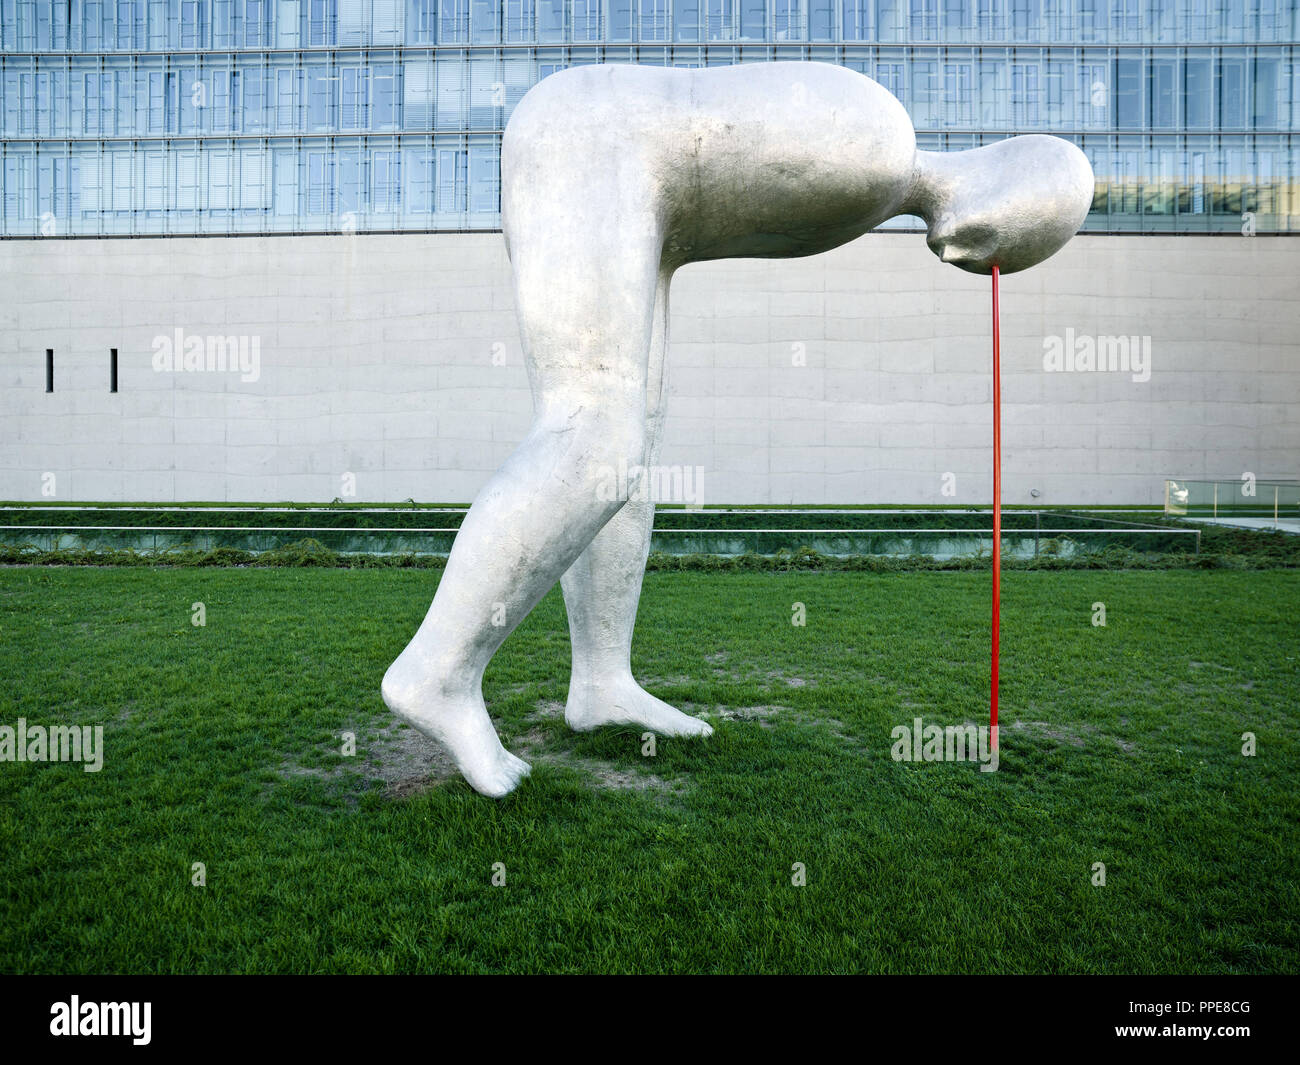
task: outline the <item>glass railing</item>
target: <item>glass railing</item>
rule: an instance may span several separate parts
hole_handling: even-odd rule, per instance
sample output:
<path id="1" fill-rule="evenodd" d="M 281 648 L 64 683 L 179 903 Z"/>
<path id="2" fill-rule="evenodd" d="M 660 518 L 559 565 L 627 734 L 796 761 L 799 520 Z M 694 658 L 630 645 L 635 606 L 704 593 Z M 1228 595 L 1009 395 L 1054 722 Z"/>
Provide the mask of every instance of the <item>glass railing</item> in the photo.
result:
<path id="1" fill-rule="evenodd" d="M 0 545 L 28 551 L 129 549 L 147 553 L 225 548 L 254 552 L 283 548 L 309 538 L 336 552 L 367 554 L 448 554 L 464 515 L 464 508 L 401 508 L 257 510 L 149 508 L 36 508 L 17 505 L 0 509 Z M 709 508 L 701 510 L 665 509 L 657 514 L 650 549 L 663 555 L 770 555 L 807 549 L 832 557 L 889 556 L 927 556 L 938 560 L 989 557 L 994 546 L 991 511 L 946 511 L 747 508 Z M 1199 530 L 1074 512 L 1012 510 L 1002 514 L 1001 543 L 1003 558 L 1024 560 L 1081 558 L 1120 549 L 1143 553 L 1198 554 Z"/>
<path id="2" fill-rule="evenodd" d="M 1167 515 L 1181 517 L 1259 519 L 1278 528 L 1283 523 L 1300 521 L 1300 481 L 1288 479 L 1258 479 L 1250 474 L 1230 480 L 1165 480 L 1165 511 Z"/>

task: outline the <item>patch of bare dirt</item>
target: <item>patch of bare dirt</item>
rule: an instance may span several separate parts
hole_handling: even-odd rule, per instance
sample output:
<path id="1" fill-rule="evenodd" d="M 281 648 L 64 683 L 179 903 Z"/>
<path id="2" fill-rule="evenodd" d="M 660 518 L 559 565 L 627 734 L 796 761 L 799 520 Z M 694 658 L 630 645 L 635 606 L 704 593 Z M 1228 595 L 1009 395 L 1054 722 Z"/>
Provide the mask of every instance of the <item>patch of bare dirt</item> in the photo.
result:
<path id="1" fill-rule="evenodd" d="M 791 688 L 816 687 L 818 682 L 814 679 L 788 675 L 779 670 L 769 670 L 762 672 L 744 672 L 722 668 L 716 666 L 711 670 L 714 679 L 736 683 L 751 684 L 761 684 L 765 683 L 769 686 L 782 686 Z M 713 662 L 718 656 L 706 656 L 706 661 Z"/>
<path id="2" fill-rule="evenodd" d="M 1133 752 L 1137 746 L 1132 742 L 1104 734 L 1094 726 L 1087 724 L 1072 726 L 1050 722 L 1017 720 L 1008 727 L 1010 731 L 1042 736 L 1076 748 L 1085 748 L 1090 741 L 1097 739 L 1108 740 L 1125 752 Z"/>
<path id="3" fill-rule="evenodd" d="M 714 719 L 758 724 L 761 728 L 772 729 L 774 721 L 779 717 L 796 713 L 790 708 L 778 705 L 763 705 L 743 707 L 735 707 L 719 704 L 711 707 L 688 703 L 682 706 L 683 712 L 709 720 Z"/>
<path id="4" fill-rule="evenodd" d="M 589 777 L 596 788 L 611 790 L 627 790 L 669 796 L 684 794 L 688 789 L 687 783 L 681 779 L 667 780 L 653 773 L 621 767 L 595 759 L 582 756 L 556 746 L 548 733 L 540 728 L 532 728 L 510 745 L 517 755 L 534 764 L 547 764 L 575 769 Z"/>
<path id="5" fill-rule="evenodd" d="M 856 745 L 858 741 L 850 734 L 845 723 L 838 719 L 830 716 L 777 704 L 737 707 L 720 704 L 712 706 L 686 703 L 681 706 L 682 711 L 707 720 L 717 720 L 756 724 L 765 729 L 772 729 L 778 719 L 812 727 L 826 729 L 831 736 Z"/>
<path id="6" fill-rule="evenodd" d="M 527 717 L 531 721 L 544 720 L 563 720 L 565 712 L 565 703 L 553 700 L 539 700 L 535 705 L 533 712 Z"/>
<path id="7" fill-rule="evenodd" d="M 387 794 L 394 797 L 404 797 L 421 792 L 458 776 L 459 772 L 445 748 L 402 723 L 393 721 L 381 727 L 370 729 L 352 729 L 356 736 L 356 755 L 326 767 L 303 766 L 286 763 L 280 768 L 284 776 L 313 776 L 325 780 L 337 780 L 348 774 L 357 774 L 384 782 Z"/>

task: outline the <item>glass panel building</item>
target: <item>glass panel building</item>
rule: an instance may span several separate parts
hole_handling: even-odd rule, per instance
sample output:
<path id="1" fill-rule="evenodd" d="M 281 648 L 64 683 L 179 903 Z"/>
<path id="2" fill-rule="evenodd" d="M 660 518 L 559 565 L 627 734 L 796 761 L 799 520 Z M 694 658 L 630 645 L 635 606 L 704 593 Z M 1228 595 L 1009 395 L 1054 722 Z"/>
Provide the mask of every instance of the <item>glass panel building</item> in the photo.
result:
<path id="1" fill-rule="evenodd" d="M 1299 0 L 0 0 L 0 237 L 52 237 L 491 230 L 499 227 L 499 145 L 510 111 L 535 82 L 567 66 L 608 62 L 694 67 L 780 60 L 812 60 L 845 65 L 875 78 L 901 99 L 914 120 L 922 148 L 961 150 L 1022 132 L 1051 132 L 1078 143 L 1093 163 L 1099 185 L 1085 229 L 1102 233 L 1300 233 L 1297 40 L 1300 33 Z"/>

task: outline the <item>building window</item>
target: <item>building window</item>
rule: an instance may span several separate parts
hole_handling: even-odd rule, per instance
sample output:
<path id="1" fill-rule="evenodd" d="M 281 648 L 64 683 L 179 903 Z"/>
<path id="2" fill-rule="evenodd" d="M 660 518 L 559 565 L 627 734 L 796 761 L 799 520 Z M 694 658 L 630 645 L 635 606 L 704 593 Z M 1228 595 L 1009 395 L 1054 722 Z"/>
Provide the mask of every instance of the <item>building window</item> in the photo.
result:
<path id="1" fill-rule="evenodd" d="M 1259 232 L 1300 231 L 1296 116 L 1300 109 L 1300 9 L 1290 0 L 711 0 L 73 0 L 0 0 L 0 237 L 318 230 L 343 208 L 369 228 L 493 227 L 499 224 L 498 146 L 511 112 L 532 84 L 567 66 L 610 61 L 705 66 L 812 56 L 871 74 L 906 105 L 922 142 L 939 135 L 944 148 L 1039 129 L 1072 138 L 1097 161 L 1101 192 L 1087 227 L 1233 230 L 1234 208 L 1259 203 Z"/>

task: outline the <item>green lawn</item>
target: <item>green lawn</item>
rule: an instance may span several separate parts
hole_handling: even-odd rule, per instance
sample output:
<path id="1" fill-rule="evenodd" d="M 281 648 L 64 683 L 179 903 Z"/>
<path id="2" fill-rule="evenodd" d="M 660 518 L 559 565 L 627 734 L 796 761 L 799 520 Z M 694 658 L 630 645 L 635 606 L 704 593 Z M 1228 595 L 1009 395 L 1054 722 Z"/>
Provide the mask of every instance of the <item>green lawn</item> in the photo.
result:
<path id="1" fill-rule="evenodd" d="M 30 972 L 463 971 L 1300 972 L 1300 571 L 1013 572 L 1004 577 L 1001 769 L 890 760 L 890 730 L 899 724 L 980 722 L 987 715 L 988 573 L 650 573 L 643 596 L 634 664 L 654 693 L 713 719 L 718 733 L 706 742 L 661 740 L 650 758 L 631 729 L 575 736 L 557 714 L 568 684 L 568 638 L 561 598 L 553 592 L 508 642 L 487 673 L 486 696 L 507 746 L 531 759 L 535 772 L 513 797 L 493 803 L 442 771 L 434 748 L 392 724 L 377 695 L 380 676 L 424 615 L 438 573 L 387 569 L 192 569 L 16 567 L 0 571 L 0 724 L 104 724 L 105 766 L 97 775 L 72 764 L 0 763 L 0 970 Z M 358 734 L 356 757 L 340 755 L 343 731 Z M 206 887 L 191 886 L 193 862 L 206 863 Z M 1257 735 L 1257 756 L 1241 755 L 1243 732 Z M 206 627 L 191 625 L 192 603 L 205 603 Z M 795 601 L 806 604 L 806 627 L 790 624 Z M 807 886 L 791 885 L 793 863 L 806 866 Z M 1093 603 L 1105 603 L 1107 626 L 1093 626 Z M 1106 886 L 1093 886 L 1095 862 L 1106 863 Z M 492 886 L 493 863 L 505 864 L 505 886 Z"/>

